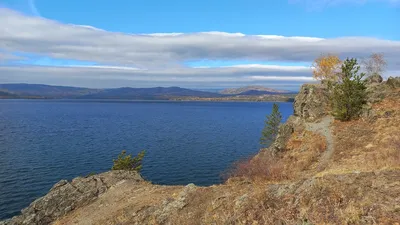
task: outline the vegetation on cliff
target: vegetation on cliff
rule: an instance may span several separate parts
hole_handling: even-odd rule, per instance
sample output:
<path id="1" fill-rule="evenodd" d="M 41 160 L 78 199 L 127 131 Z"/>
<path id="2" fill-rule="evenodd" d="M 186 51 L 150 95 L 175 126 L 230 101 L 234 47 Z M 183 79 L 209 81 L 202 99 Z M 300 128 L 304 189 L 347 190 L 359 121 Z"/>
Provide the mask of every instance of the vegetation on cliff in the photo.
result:
<path id="1" fill-rule="evenodd" d="M 343 63 L 339 81 L 333 86 L 332 101 L 333 110 L 333 114 L 335 118 L 343 121 L 347 121 L 351 119 L 359 116 L 364 106 L 367 102 L 367 88 L 365 80 L 362 78 L 366 75 L 363 73 L 359 74 L 360 66 L 358 66 L 356 59 L 346 59 Z"/>
<path id="2" fill-rule="evenodd" d="M 145 155 L 145 151 L 144 150 L 138 153 L 138 155 L 134 157 L 133 158 L 131 154 L 127 155 L 125 150 L 123 150 L 118 156 L 118 158 L 113 160 L 113 163 L 112 170 L 131 170 L 135 171 L 140 172 L 142 168 L 142 161 Z"/>
<path id="3" fill-rule="evenodd" d="M 275 103 L 273 105 L 271 114 L 266 116 L 265 124 L 262 133 L 260 140 L 260 144 L 266 147 L 274 141 L 278 133 L 279 129 L 279 125 L 280 125 L 282 120 L 282 116 L 279 110 L 279 105 Z"/>

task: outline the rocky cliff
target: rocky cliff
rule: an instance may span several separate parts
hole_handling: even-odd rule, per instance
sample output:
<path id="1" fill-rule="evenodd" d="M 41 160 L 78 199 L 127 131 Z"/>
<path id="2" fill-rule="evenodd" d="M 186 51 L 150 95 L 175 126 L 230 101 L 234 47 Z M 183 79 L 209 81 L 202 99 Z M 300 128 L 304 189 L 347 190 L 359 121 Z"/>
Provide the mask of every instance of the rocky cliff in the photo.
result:
<path id="1" fill-rule="evenodd" d="M 70 183 L 66 180 L 62 180 L 55 184 L 45 196 L 36 200 L 32 203 L 27 208 L 22 210 L 22 214 L 8 221 L 0 222 L 1 225 L 20 225 L 43 224 L 49 224 L 58 218 L 63 216 L 77 208 L 81 207 L 97 199 L 97 198 L 108 190 L 117 187 L 122 183 L 126 182 L 130 182 L 134 185 L 145 182 L 138 173 L 129 171 L 111 171 L 102 174 L 85 177 L 80 177 L 73 179 Z"/>
<path id="2" fill-rule="evenodd" d="M 198 187 L 192 184 L 185 186 L 172 186 L 156 185 L 143 181 L 138 174 L 130 172 L 114 171 L 85 178 L 77 178 L 71 182 L 61 181 L 54 186 L 47 195 L 34 202 L 18 216 L 2 224 L 188 224 L 397 224 L 400 220 L 400 137 L 399 133 L 400 121 L 400 86 L 397 78 L 392 78 L 390 82 L 370 82 L 370 102 L 365 114 L 358 120 L 347 122 L 334 121 L 329 112 L 328 96 L 327 89 L 322 85 L 304 85 L 297 96 L 294 105 L 294 114 L 280 128 L 279 135 L 270 148 L 261 150 L 259 154 L 252 159 L 225 183 L 208 187 Z"/>

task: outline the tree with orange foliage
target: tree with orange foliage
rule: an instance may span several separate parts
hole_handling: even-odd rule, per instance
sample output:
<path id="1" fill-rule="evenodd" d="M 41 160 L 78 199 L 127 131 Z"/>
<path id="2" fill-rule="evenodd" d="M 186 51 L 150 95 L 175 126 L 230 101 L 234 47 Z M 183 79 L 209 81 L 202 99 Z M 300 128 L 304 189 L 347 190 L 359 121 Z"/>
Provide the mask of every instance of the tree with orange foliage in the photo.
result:
<path id="1" fill-rule="evenodd" d="M 383 75 L 381 74 L 385 71 L 387 64 L 386 60 L 384 59 L 384 55 L 380 53 L 372 53 L 369 58 L 362 61 L 364 68 L 368 76 L 377 75 Z"/>
<path id="2" fill-rule="evenodd" d="M 339 73 L 342 62 L 337 55 L 327 54 L 322 54 L 322 55 L 315 59 L 312 65 L 313 69 L 313 77 L 318 80 L 324 80 L 337 81 L 339 78 Z"/>

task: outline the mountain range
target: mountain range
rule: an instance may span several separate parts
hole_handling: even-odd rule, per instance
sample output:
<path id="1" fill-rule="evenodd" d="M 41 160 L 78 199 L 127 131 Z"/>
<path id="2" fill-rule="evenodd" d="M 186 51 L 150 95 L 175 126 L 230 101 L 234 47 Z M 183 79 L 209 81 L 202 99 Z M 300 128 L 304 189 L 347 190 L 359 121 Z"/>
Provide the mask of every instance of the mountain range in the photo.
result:
<path id="1" fill-rule="evenodd" d="M 236 96 L 260 96 L 265 95 L 288 94 L 292 92 L 272 89 L 259 86 L 249 86 L 241 88 L 229 89 L 222 90 L 218 93 L 214 92 L 195 90 L 177 87 L 164 87 L 142 88 L 138 88 L 124 87 L 120 88 L 98 89 L 75 87 L 46 85 L 40 84 L 16 84 L 0 84 L 0 98 L 47 98 L 70 99 L 121 99 L 144 100 L 166 100 L 170 99 L 191 97 L 204 98 L 216 98 Z"/>

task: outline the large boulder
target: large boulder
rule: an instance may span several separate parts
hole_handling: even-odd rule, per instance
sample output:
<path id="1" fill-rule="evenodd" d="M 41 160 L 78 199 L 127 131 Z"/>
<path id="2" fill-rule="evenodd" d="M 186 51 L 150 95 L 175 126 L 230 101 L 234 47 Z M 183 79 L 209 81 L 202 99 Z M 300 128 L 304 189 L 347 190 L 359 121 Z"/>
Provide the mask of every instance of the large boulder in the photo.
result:
<path id="1" fill-rule="evenodd" d="M 62 180 L 55 184 L 46 195 L 36 200 L 23 210 L 21 215 L 12 218 L 11 220 L 0 222 L 1 225 L 43 225 L 50 224 L 58 218 L 77 208 L 87 204 L 95 200 L 100 195 L 107 191 L 111 187 L 125 180 L 133 180 L 138 182 L 143 181 L 142 177 L 137 172 L 131 171 L 110 171 L 108 172 L 88 177 L 80 177 L 73 179 L 70 183 L 66 180 Z"/>
<path id="2" fill-rule="evenodd" d="M 270 148 L 273 152 L 274 153 L 283 151 L 286 149 L 286 145 L 293 132 L 298 129 L 302 129 L 304 126 L 304 124 L 300 118 L 295 116 L 290 116 L 286 122 L 280 126 L 278 132 L 277 136 L 275 140 L 272 144 Z"/>
<path id="3" fill-rule="evenodd" d="M 374 74 L 372 75 L 367 77 L 366 80 L 368 84 L 378 84 L 383 82 L 383 80 L 382 76 L 381 76 L 378 74 Z"/>
<path id="4" fill-rule="evenodd" d="M 322 117 L 328 114 L 329 108 L 329 92 L 327 86 L 322 84 L 303 84 L 298 94 L 295 99 L 294 104 L 294 116 L 298 116 L 308 122 L 313 122 Z"/>
<path id="5" fill-rule="evenodd" d="M 400 77 L 389 77 L 387 81 L 386 82 L 387 85 L 393 88 L 400 88 Z"/>

